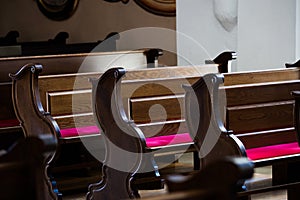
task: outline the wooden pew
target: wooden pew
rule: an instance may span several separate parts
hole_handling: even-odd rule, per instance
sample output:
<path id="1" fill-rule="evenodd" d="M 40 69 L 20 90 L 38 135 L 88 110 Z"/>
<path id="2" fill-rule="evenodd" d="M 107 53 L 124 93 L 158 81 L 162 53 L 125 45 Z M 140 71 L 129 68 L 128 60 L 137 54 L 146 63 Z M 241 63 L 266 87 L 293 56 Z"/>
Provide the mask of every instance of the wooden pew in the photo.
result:
<path id="1" fill-rule="evenodd" d="M 5 58 L 0 58 L 0 91 L 1 95 L 0 104 L 1 111 L 0 116 L 0 134 L 2 139 L 0 143 L 0 148 L 6 148 L 15 140 L 23 135 L 23 133 L 19 125 L 19 123 L 15 115 L 12 101 L 11 92 L 12 83 L 11 79 L 8 75 L 12 72 L 16 72 L 22 66 L 28 63 L 38 63 L 43 64 L 44 67 L 42 75 L 59 74 L 83 72 L 104 71 L 108 66 L 115 65 L 127 65 L 133 68 L 141 68 L 152 67 L 162 53 L 161 49 L 143 49 L 145 50 L 127 51 L 105 52 L 96 53 L 70 54 L 58 55 L 36 56 L 15 57 Z"/>
<path id="2" fill-rule="evenodd" d="M 41 72 L 41 67 L 37 65 L 27 65 L 14 76 L 14 83 L 14 100 L 16 112 L 25 116 L 18 116 L 19 120 L 25 123 L 22 124 L 25 133 L 33 134 L 28 130 L 35 129 L 41 121 L 32 122 L 32 115 L 48 116 L 50 114 L 59 126 L 59 130 L 55 129 L 52 133 L 57 136 L 60 144 L 69 144 L 91 142 L 97 143 L 91 146 L 98 146 L 101 150 L 101 140 L 99 136 L 99 130 L 93 118 L 91 102 L 91 87 L 90 78 L 97 78 L 102 74 L 93 72 L 72 74 L 46 75 L 40 76 Z M 141 128 L 146 134 L 151 136 L 164 126 L 158 135 L 162 135 L 179 130 L 182 131 L 185 129 L 181 119 L 182 115 L 179 107 L 182 106 L 182 93 L 177 103 L 173 93 L 165 89 L 163 92 L 168 92 L 167 99 L 173 101 L 165 105 L 168 110 L 172 107 L 171 103 L 176 102 L 176 108 L 170 111 L 172 117 L 177 117 L 170 120 L 165 125 L 159 121 L 153 122 L 149 122 L 149 118 L 139 111 L 139 107 L 141 103 L 151 107 L 151 105 L 158 103 L 151 98 L 147 100 L 143 94 L 143 89 L 151 90 L 152 86 L 147 85 L 143 87 L 139 88 L 143 83 L 151 83 L 152 80 L 168 78 L 171 79 L 180 79 L 184 81 L 196 80 L 200 72 L 215 72 L 218 70 L 217 65 L 208 65 L 202 69 L 198 67 L 170 67 L 140 70 L 130 70 L 125 79 L 126 87 L 127 94 L 123 96 L 123 101 L 126 108 L 127 115 L 138 123 Z M 174 83 L 179 89 L 181 85 L 171 81 L 167 86 L 172 88 Z M 95 156 L 98 160 L 104 160 L 98 152 Z M 22 98 L 22 101 L 18 101 L 17 95 L 29 98 Z M 30 105 L 31 109 L 29 108 L 23 109 L 24 105 Z M 156 49 L 156 53 L 151 55 L 159 55 L 160 51 Z M 86 160 L 85 163 L 86 167 L 90 165 Z M 45 126 L 52 126 L 48 125 L 41 125 L 41 130 Z M 38 110 L 38 112 L 31 113 L 30 111 Z M 46 111 L 39 111 L 42 107 Z M 63 170 L 56 167 L 56 171 Z M 25 91 L 23 86 L 28 86 Z M 73 164 L 70 168 L 76 168 Z M 77 164 L 77 168 L 83 166 Z M 166 152 L 160 151 L 162 155 Z M 73 147 L 73 154 L 76 154 Z M 128 96 L 131 92 L 133 96 Z M 174 150 L 178 151 L 178 146 Z M 156 110 L 156 119 L 158 115 Z M 135 91 L 138 87 L 139 91 Z M 131 105 L 134 105 L 132 110 Z M 155 140 L 153 144 L 155 147 Z"/>
<path id="3" fill-rule="evenodd" d="M 105 158 L 103 165 L 103 170 L 102 181 L 98 183 L 90 185 L 87 199 L 102 199 L 139 198 L 138 192 L 139 188 L 135 185 L 136 182 L 143 183 L 144 179 L 155 179 L 164 180 L 159 174 L 158 166 L 155 161 L 155 155 L 176 154 L 181 154 L 186 152 L 195 151 L 193 141 L 188 134 L 185 123 L 183 106 L 184 104 L 182 84 L 189 84 L 198 79 L 201 74 L 216 72 L 218 65 L 215 65 L 215 69 L 211 66 L 172 67 L 159 70 L 168 70 L 166 75 L 160 72 L 152 73 L 148 70 L 141 70 L 137 71 L 142 75 L 142 79 L 130 71 L 127 72 L 125 77 L 121 82 L 121 78 L 126 74 L 124 68 L 114 68 L 107 71 L 98 79 L 93 81 L 93 101 L 94 111 L 98 124 L 103 131 L 102 136 L 106 145 Z M 160 105 L 164 108 L 151 112 L 151 107 Z M 135 80 L 131 77 L 137 77 L 140 79 Z M 165 117 L 162 111 L 165 111 Z M 155 128 L 160 125 L 159 129 Z"/>
<path id="4" fill-rule="evenodd" d="M 47 130 L 55 135 L 60 143 L 70 144 L 84 140 L 97 142 L 101 142 L 99 135 L 99 131 L 94 120 L 91 104 L 91 84 L 89 81 L 90 78 L 98 78 L 102 73 L 87 73 L 56 75 L 50 75 L 38 76 L 41 71 L 41 67 L 37 65 L 27 65 L 14 76 L 13 88 L 14 102 L 17 116 L 22 123 L 21 124 L 26 135 L 35 134 L 35 130 Z M 126 81 L 127 89 L 133 93 L 137 86 L 134 82 L 135 80 L 141 84 L 149 82 L 156 79 L 161 80 L 168 77 L 172 80 L 172 77 L 179 77 L 182 81 L 186 81 L 184 77 L 188 77 L 188 80 L 197 80 L 197 68 L 191 67 L 167 67 L 165 68 L 160 68 L 140 70 L 134 70 L 127 74 Z M 172 128 L 168 131 L 176 131 L 183 120 L 174 119 L 165 126 Z M 153 133 L 153 129 L 161 124 L 157 123 L 149 123 L 149 125 L 145 124 L 140 125 L 147 129 L 149 134 Z M 51 123 L 43 121 L 44 116 L 49 116 L 49 112 L 59 126 L 59 129 Z M 213 72 L 217 71 L 216 65 L 209 65 L 203 69 L 198 67 L 200 71 Z M 127 92 L 127 96 L 124 96 L 124 105 L 128 105 L 130 100 Z M 141 92 L 136 92 L 133 100 L 141 96 Z M 99 158 L 98 152 L 96 158 L 101 160 L 104 158 Z M 129 111 L 132 109 L 126 108 L 129 117 Z M 183 104 L 176 103 L 177 107 Z M 175 86 L 180 88 L 180 83 Z M 98 148 L 102 148 L 100 144 Z M 180 113 L 179 117 L 183 116 Z M 91 130 L 86 132 L 86 129 Z M 43 107 L 45 111 L 41 110 Z"/>
<path id="5" fill-rule="evenodd" d="M 254 163 L 256 167 L 272 165 L 272 174 L 273 188 L 287 187 L 289 199 L 299 198 L 295 192 L 295 188 L 299 188 L 299 183 L 292 186 L 287 186 L 300 180 L 296 173 L 296 169 L 299 165 L 300 157 L 300 149 L 297 142 L 293 121 L 293 99 L 290 93 L 297 88 L 300 88 L 299 69 L 293 68 L 285 69 L 224 74 L 224 84 L 219 90 L 217 85 L 223 83 L 223 79 L 222 75 L 215 76 L 214 79 L 217 84 L 213 86 L 208 81 L 200 80 L 191 87 L 186 86 L 186 111 L 189 130 L 190 134 L 195 138 L 198 149 L 202 167 L 220 157 L 230 155 L 237 155 L 250 158 Z M 208 121 L 199 118 L 195 110 L 200 111 L 200 116 L 204 116 Z M 220 111 L 220 108 L 225 107 L 226 116 Z M 204 101 L 207 105 L 202 105 Z M 207 142 L 203 142 L 205 138 Z"/>
<path id="6" fill-rule="evenodd" d="M 52 135 L 43 135 L 43 137 L 29 137 L 21 139 L 11 146 L 6 152 L 2 152 L 0 156 L 0 177 L 1 175 L 0 187 L 1 199 L 6 200 L 28 199 L 37 200 L 48 200 L 61 199 L 53 191 L 52 185 L 49 181 L 49 176 L 47 178 L 45 164 L 47 157 L 55 152 L 56 142 Z"/>

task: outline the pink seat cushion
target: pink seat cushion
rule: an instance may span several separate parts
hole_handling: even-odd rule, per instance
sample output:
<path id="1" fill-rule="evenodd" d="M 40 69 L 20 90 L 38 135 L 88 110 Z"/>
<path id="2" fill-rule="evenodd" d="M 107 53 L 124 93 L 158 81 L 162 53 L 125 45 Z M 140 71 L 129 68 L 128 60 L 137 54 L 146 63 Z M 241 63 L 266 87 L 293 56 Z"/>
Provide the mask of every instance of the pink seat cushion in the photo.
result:
<path id="1" fill-rule="evenodd" d="M 0 128 L 10 127 L 19 126 L 20 124 L 18 120 L 16 119 L 10 119 L 6 120 L 0 120 Z"/>
<path id="2" fill-rule="evenodd" d="M 169 145 L 192 142 L 192 140 L 189 134 L 190 133 L 181 133 L 183 134 L 179 134 L 164 136 L 153 137 L 151 138 L 146 138 L 146 145 L 149 147 L 156 147 Z M 81 127 L 73 128 L 61 129 L 61 137 L 67 138 L 68 137 L 84 136 L 85 135 L 96 134 L 100 132 L 97 126 L 89 126 L 85 127 Z"/>
<path id="3" fill-rule="evenodd" d="M 146 138 L 146 145 L 149 147 L 156 147 L 170 145 L 185 143 L 193 142 L 193 141 L 190 136 L 189 133 L 181 133 L 183 134 L 179 134 L 164 136 L 160 136 L 148 138 Z"/>
<path id="4" fill-rule="evenodd" d="M 85 127 L 79 127 L 73 128 L 61 129 L 60 132 L 61 133 L 61 137 L 72 137 L 88 135 L 101 133 L 100 132 L 100 131 L 97 126 L 87 126 Z"/>
<path id="5" fill-rule="evenodd" d="M 268 146 L 256 148 L 247 149 L 247 155 L 251 160 L 255 160 L 264 159 L 282 156 L 291 155 L 300 153 L 300 148 L 297 142 L 292 142 L 294 143 L 291 143 L 275 145 Z"/>

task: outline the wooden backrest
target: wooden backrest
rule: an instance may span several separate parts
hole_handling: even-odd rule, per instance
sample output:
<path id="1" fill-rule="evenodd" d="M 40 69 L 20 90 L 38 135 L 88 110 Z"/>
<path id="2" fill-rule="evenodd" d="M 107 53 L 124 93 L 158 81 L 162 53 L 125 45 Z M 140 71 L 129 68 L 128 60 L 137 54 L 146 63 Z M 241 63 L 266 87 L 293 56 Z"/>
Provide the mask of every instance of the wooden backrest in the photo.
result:
<path id="1" fill-rule="evenodd" d="M 47 155 L 52 154 L 55 150 L 56 146 L 56 142 L 52 136 L 47 136 L 45 137 L 32 137 L 24 138 L 15 143 L 7 152 L 3 153 L 0 157 L 0 175 L 2 179 L 0 182 L 1 199 L 5 200 L 18 199 L 48 200 L 52 200 L 57 199 L 56 194 L 53 193 L 52 187 L 47 176 L 45 172 L 45 160 L 47 159 Z"/>
<path id="2" fill-rule="evenodd" d="M 142 50 L 123 51 L 101 52 L 83 53 L 71 54 L 49 55 L 32 56 L 16 57 L 0 58 L 0 82 L 9 82 L 11 81 L 8 75 L 9 73 L 16 72 L 22 66 L 29 63 L 38 63 L 43 65 L 44 67 L 42 75 L 59 74 L 73 73 L 82 72 L 104 72 L 108 67 L 115 66 L 126 66 L 126 68 L 146 68 L 149 60 L 156 60 L 150 58 L 161 56 L 161 50 L 159 49 L 156 51 L 158 55 L 153 54 L 153 49 L 140 49 Z"/>
<path id="3" fill-rule="evenodd" d="M 76 73 L 79 71 L 83 71 L 87 72 L 92 71 L 100 71 L 99 66 L 105 67 L 101 70 L 104 71 L 107 67 L 115 64 L 120 66 L 120 64 L 135 68 L 154 66 L 152 62 L 158 58 L 161 54 L 161 49 L 143 49 L 145 50 L 127 51 L 108 52 L 92 53 L 72 54 L 40 56 L 17 57 L 5 58 L 0 58 L 0 89 L 1 97 L 0 104 L 1 102 L 0 124 L 9 124 L 6 126 L 0 127 L 0 132 L 12 131 L 17 132 L 21 132 L 14 111 L 11 94 L 12 83 L 8 73 L 15 72 L 22 66 L 28 63 L 41 63 L 44 67 L 42 72 L 39 72 L 44 75 L 53 74 Z"/>
<path id="4" fill-rule="evenodd" d="M 299 69 L 290 69 L 272 70 L 224 74 L 224 85 L 222 75 L 213 75 L 212 81 L 200 79 L 191 86 L 186 86 L 186 116 L 190 133 L 195 137 L 195 142 L 198 148 L 202 166 L 206 166 L 209 163 L 213 162 L 216 158 L 229 155 L 242 156 L 246 156 L 246 149 L 254 147 L 262 147 L 274 144 L 279 144 L 297 141 L 293 121 L 293 100 L 291 95 L 291 91 L 300 87 L 298 78 L 299 76 Z M 226 115 L 221 112 L 225 109 Z"/>
<path id="5" fill-rule="evenodd" d="M 163 135 L 173 133 L 178 131 L 183 132 L 187 132 L 184 122 L 184 92 L 181 86 L 183 84 L 189 84 L 197 80 L 201 74 L 218 72 L 217 65 L 208 65 L 204 66 L 167 67 L 136 70 L 128 70 L 125 77 L 122 80 L 122 100 L 127 117 L 134 121 L 144 132 L 149 137 L 155 133 L 158 135 Z M 40 76 L 38 81 L 42 104 L 46 111 L 51 113 L 52 117 L 56 120 L 60 128 L 66 128 L 88 126 L 96 124 L 93 117 L 91 100 L 91 84 L 89 79 L 99 78 L 102 73 L 80 73 L 76 74 L 55 75 L 47 76 Z"/>
<path id="6" fill-rule="evenodd" d="M 233 73 L 224 74 L 225 79 L 224 86 L 220 89 L 225 90 L 227 103 L 226 110 L 226 118 L 225 125 L 228 130 L 233 130 L 234 132 L 241 140 L 247 148 L 257 147 L 275 144 L 286 143 L 296 141 L 293 120 L 293 110 L 294 100 L 291 95 L 291 91 L 300 89 L 300 72 L 298 68 L 288 68 L 290 69 L 285 69 L 258 71 L 249 72 Z"/>

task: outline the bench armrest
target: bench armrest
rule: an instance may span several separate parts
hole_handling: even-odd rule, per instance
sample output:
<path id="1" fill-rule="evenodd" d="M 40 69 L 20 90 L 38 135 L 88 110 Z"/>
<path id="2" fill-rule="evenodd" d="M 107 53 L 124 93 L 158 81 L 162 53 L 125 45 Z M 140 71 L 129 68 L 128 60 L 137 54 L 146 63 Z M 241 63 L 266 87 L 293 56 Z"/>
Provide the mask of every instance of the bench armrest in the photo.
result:
<path id="1" fill-rule="evenodd" d="M 226 102 L 226 98 L 224 92 L 220 101 L 219 94 L 223 91 L 219 89 L 219 85 L 223 83 L 224 78 L 222 74 L 207 74 L 196 82 L 191 86 L 184 85 L 184 89 L 186 90 L 185 101 L 186 118 L 189 132 L 194 141 L 199 153 L 201 168 L 214 161 L 225 156 L 239 156 L 246 157 L 246 151 L 244 146 L 240 140 L 230 131 L 225 128 L 220 112 L 222 107 L 219 104 L 223 103 L 222 108 Z"/>
<path id="2" fill-rule="evenodd" d="M 229 63 L 231 60 L 235 60 L 237 57 L 237 56 L 236 52 L 232 51 L 226 51 L 228 52 L 223 52 L 217 56 L 217 57 L 212 60 L 206 60 L 205 63 L 208 64 L 218 64 L 219 73 L 227 73 L 229 72 L 228 67 Z"/>
<path id="3" fill-rule="evenodd" d="M 285 64 L 286 68 L 296 67 L 300 67 L 300 58 L 298 61 L 292 64 L 291 63 L 287 63 Z"/>

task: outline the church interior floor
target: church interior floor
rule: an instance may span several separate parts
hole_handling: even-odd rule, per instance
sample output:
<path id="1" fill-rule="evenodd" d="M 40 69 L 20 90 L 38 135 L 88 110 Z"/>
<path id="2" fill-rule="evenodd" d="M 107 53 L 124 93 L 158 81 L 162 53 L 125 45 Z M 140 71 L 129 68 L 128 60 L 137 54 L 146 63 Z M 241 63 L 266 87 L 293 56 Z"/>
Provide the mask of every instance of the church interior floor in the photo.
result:
<path id="1" fill-rule="evenodd" d="M 249 189 L 252 188 L 257 188 L 270 185 L 271 183 L 271 167 L 264 167 L 260 168 L 256 168 L 255 171 L 253 178 L 247 181 L 247 186 Z M 286 190 L 280 190 L 276 191 L 270 192 L 265 193 L 252 195 L 251 198 L 253 200 L 283 200 L 287 199 L 287 195 Z M 179 158 L 179 160 L 175 165 L 175 171 L 179 171 L 177 170 L 178 168 L 180 173 L 181 172 L 192 168 L 192 154 L 185 154 Z M 65 194 L 63 194 L 63 199 L 66 200 L 84 200 L 85 198 L 86 192 L 81 191 L 77 192 L 76 191 L 71 193 Z M 155 196 L 166 193 L 166 189 L 163 189 L 159 190 L 144 190 L 140 191 L 141 198 L 146 197 L 150 197 Z"/>

